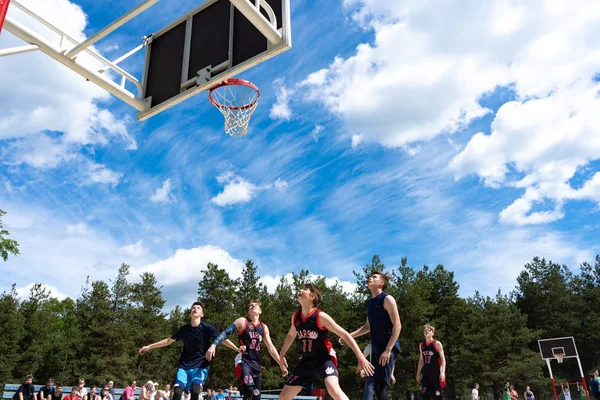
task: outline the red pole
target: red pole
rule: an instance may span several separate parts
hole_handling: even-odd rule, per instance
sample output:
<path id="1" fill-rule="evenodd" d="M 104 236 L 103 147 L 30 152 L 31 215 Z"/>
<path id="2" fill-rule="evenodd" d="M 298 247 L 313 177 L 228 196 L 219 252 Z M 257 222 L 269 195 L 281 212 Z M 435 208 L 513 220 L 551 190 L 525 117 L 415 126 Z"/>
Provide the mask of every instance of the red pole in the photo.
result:
<path id="1" fill-rule="evenodd" d="M 0 33 L 1 33 L 3 25 L 8 8 L 10 1 L 11 0 L 0 0 Z"/>
<path id="2" fill-rule="evenodd" d="M 558 397 L 555 385 L 555 382 L 553 378 L 552 377 L 551 382 L 552 386 L 555 400 L 559 400 Z"/>
<path id="3" fill-rule="evenodd" d="M 590 400 L 590 396 L 589 391 L 588 391 L 586 382 L 585 377 L 582 376 L 582 380 L 584 391 L 585 389 L 586 397 L 589 400 Z"/>

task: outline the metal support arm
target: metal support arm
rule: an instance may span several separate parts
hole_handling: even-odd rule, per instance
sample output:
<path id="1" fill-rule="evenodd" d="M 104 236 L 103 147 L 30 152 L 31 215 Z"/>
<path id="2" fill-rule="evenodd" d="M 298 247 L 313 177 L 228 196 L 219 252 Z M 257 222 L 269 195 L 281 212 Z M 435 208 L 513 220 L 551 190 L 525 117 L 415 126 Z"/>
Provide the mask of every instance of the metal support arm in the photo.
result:
<path id="1" fill-rule="evenodd" d="M 261 14 L 260 9 L 258 9 L 248 0 L 229 0 L 268 40 L 271 44 L 276 45 L 280 44 L 282 41 L 282 36 L 275 26 Z M 267 14 L 275 16 L 274 15 L 272 12 Z"/>
<path id="2" fill-rule="evenodd" d="M 95 43 L 123 25 L 155 4 L 160 0 L 146 0 L 145 2 L 139 5 L 101 30 L 84 41 L 72 49 L 66 52 L 66 56 L 73 58 L 79 53 Z"/>
<path id="3" fill-rule="evenodd" d="M 95 71 L 90 70 L 66 56 L 57 48 L 40 35 L 24 26 L 12 18 L 7 16 L 4 26 L 6 30 L 32 45 L 38 46 L 41 51 L 69 68 L 90 81 L 94 83 L 138 110 L 143 111 L 148 108 L 147 104 L 142 100 L 133 95 L 132 93 L 121 87 L 111 80 L 106 79 L 101 75 Z"/>

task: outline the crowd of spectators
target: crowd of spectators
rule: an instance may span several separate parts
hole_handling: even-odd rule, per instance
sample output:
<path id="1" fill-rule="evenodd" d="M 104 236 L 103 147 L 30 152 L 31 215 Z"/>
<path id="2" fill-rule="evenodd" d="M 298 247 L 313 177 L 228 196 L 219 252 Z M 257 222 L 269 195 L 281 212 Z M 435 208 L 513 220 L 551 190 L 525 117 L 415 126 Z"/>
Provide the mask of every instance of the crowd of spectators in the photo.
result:
<path id="1" fill-rule="evenodd" d="M 172 400 L 173 391 L 170 384 L 165 384 L 162 389 L 158 382 L 149 381 L 139 388 L 135 380 L 130 381 L 129 385 L 124 389 L 121 395 L 116 395 L 113 381 L 107 381 L 101 386 L 93 385 L 88 389 L 85 385 L 85 379 L 79 379 L 78 385 L 70 387 L 65 387 L 63 383 L 55 382 L 53 378 L 48 379 L 45 386 L 36 391 L 33 383 L 33 375 L 27 375 L 25 380 L 19 387 L 12 400 Z M 239 392 L 236 387 L 230 386 L 229 388 L 214 390 L 209 388 L 202 395 L 202 399 L 207 400 L 227 400 L 233 397 L 239 396 Z M 183 400 L 188 400 L 190 396 L 189 391 L 183 394 Z M 136 397 L 137 390 L 139 393 Z"/>

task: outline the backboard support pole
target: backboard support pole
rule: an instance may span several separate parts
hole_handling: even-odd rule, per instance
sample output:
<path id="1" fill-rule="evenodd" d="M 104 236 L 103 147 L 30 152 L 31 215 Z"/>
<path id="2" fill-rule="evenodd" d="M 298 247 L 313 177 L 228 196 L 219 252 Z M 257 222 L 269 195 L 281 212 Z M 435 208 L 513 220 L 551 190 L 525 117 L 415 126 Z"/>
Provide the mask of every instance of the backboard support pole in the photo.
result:
<path id="1" fill-rule="evenodd" d="M 98 32 L 65 53 L 66 57 L 73 58 L 78 54 L 123 25 L 157 3 L 160 0 L 147 0 L 102 29 Z"/>
<path id="2" fill-rule="evenodd" d="M 90 70 L 71 59 L 40 35 L 24 26 L 12 18 L 7 16 L 4 26 L 6 30 L 28 43 L 39 47 L 39 50 L 67 67 L 115 96 L 133 107 L 139 111 L 145 111 L 148 107 L 145 102 L 111 80 L 106 79 L 101 75 L 95 71 Z"/>
<path id="3" fill-rule="evenodd" d="M 29 52 L 39 50 L 39 46 L 35 45 L 26 45 L 22 46 L 5 49 L 0 49 L 0 57 L 7 56 Z"/>
<path id="4" fill-rule="evenodd" d="M 277 24 L 276 21 L 268 21 L 255 6 L 248 0 L 231 0 L 229 1 L 262 33 L 272 45 L 278 45 L 283 41 L 281 33 L 276 28 Z M 274 13 L 270 7 L 266 2 L 260 1 L 267 14 L 274 17 Z"/>

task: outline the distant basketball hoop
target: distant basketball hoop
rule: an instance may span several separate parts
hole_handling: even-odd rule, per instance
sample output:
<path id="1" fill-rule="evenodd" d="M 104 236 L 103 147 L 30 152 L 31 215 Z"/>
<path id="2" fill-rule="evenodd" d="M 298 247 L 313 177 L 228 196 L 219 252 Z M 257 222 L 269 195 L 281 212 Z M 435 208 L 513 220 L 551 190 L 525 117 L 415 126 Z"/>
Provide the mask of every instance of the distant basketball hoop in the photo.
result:
<path id="1" fill-rule="evenodd" d="M 225 120 L 224 131 L 231 136 L 244 136 L 247 132 L 250 119 L 257 106 L 260 96 L 260 91 L 257 86 L 250 82 L 245 80 L 234 78 L 229 78 L 212 88 L 209 93 L 209 101 L 213 105 L 223 114 Z"/>
<path id="2" fill-rule="evenodd" d="M 563 361 L 564 353 L 557 353 L 556 352 L 555 357 L 558 362 L 559 363 L 563 363 Z"/>

